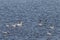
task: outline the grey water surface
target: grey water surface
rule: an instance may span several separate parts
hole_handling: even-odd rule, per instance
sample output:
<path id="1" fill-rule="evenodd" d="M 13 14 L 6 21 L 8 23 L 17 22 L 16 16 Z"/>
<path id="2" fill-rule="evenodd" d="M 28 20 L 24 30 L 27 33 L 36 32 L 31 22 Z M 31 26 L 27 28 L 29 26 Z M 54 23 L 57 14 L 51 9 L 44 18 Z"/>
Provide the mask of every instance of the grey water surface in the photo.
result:
<path id="1" fill-rule="evenodd" d="M 60 0 L 0 0 L 0 40 L 60 40 Z M 22 26 L 15 26 L 15 27 L 11 25 L 16 24 L 19 22 L 22 22 Z M 52 26 L 54 28 L 49 28 Z M 40 25 L 38 24 L 41 23 Z"/>

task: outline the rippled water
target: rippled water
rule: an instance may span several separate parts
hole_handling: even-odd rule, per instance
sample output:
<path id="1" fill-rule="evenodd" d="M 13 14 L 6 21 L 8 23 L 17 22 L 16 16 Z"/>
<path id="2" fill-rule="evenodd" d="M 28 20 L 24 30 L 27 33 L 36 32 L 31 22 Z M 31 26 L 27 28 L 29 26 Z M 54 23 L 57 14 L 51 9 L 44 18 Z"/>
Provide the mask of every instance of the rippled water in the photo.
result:
<path id="1" fill-rule="evenodd" d="M 60 40 L 60 0 L 0 0 L 0 40 Z"/>

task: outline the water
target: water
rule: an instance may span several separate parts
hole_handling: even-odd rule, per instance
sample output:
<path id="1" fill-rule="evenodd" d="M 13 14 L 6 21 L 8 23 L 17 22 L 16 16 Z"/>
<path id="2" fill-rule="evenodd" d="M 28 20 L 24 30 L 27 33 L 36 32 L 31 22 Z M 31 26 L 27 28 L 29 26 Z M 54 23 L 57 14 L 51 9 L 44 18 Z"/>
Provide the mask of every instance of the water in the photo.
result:
<path id="1" fill-rule="evenodd" d="M 60 38 L 60 0 L 0 0 L 0 40 L 59 40 Z M 22 22 L 22 23 L 21 27 L 17 26 L 15 27 L 11 26 L 14 25 L 20 22 L 21 22 Z M 54 25 L 54 28 L 52 29 L 49 27 L 53 27 Z M 6 26 L 7 24 L 8 26 L 9 27 Z M 38 25 L 41 24 L 43 25 Z"/>

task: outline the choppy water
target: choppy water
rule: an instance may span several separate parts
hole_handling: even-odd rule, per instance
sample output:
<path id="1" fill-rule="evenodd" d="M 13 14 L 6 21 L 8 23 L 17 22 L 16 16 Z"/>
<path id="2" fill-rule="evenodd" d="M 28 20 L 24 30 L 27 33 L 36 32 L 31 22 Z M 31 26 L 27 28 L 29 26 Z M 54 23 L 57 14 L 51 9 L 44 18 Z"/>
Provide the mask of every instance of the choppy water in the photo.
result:
<path id="1" fill-rule="evenodd" d="M 0 40 L 60 40 L 60 0 L 0 0 Z M 19 24 L 20 22 L 21 24 L 22 25 Z"/>

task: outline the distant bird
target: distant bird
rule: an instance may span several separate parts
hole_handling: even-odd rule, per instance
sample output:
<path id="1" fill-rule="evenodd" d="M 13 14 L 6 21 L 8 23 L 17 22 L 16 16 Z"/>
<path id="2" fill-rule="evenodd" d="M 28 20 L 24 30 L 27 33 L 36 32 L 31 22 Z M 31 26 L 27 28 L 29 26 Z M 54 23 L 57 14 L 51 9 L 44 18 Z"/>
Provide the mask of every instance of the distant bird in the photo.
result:
<path id="1" fill-rule="evenodd" d="M 37 25 L 41 26 L 44 24 L 40 23 Z"/>
<path id="2" fill-rule="evenodd" d="M 53 35 L 51 33 L 47 32 L 48 35 Z"/>
<path id="3" fill-rule="evenodd" d="M 5 34 L 7 34 L 7 32 L 2 32 Z"/>
<path id="4" fill-rule="evenodd" d="M 38 25 L 41 26 L 43 25 L 42 20 L 40 18 L 39 23 Z"/>
<path id="5" fill-rule="evenodd" d="M 22 26 L 22 22 L 18 23 L 16 25 L 18 26 Z"/>
<path id="6" fill-rule="evenodd" d="M 7 25 L 6 23 L 6 27 L 9 27 L 8 23 Z"/>
<path id="7" fill-rule="evenodd" d="M 54 26 L 50 26 L 50 29 L 54 29 Z"/>
<path id="8" fill-rule="evenodd" d="M 16 26 L 16 24 L 11 25 L 15 28 Z"/>

